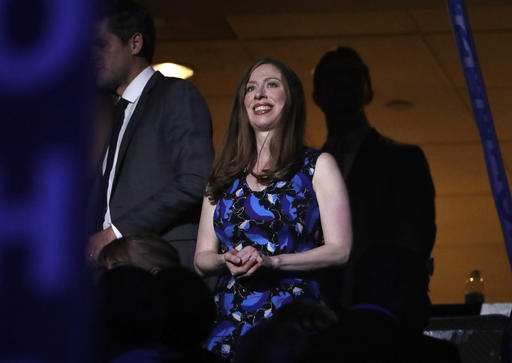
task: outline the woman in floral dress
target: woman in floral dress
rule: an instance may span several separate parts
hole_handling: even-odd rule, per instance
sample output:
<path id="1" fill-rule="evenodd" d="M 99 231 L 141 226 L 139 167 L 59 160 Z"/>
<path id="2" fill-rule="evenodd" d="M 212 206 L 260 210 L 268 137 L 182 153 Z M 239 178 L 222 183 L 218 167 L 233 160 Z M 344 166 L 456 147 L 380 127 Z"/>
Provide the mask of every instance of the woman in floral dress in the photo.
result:
<path id="1" fill-rule="evenodd" d="M 215 295 L 218 312 L 217 322 L 206 344 L 206 348 L 232 360 L 239 338 L 260 321 L 273 315 L 281 306 L 296 301 L 323 301 L 318 269 L 343 264 L 348 260 L 352 241 L 348 199 L 344 183 L 334 158 L 329 154 L 305 147 L 303 143 L 305 124 L 305 101 L 301 83 L 295 72 L 279 61 L 265 57 L 251 65 L 240 80 L 231 113 L 230 121 L 210 177 L 202 210 L 195 256 L 195 267 L 202 276 L 219 275 Z"/>

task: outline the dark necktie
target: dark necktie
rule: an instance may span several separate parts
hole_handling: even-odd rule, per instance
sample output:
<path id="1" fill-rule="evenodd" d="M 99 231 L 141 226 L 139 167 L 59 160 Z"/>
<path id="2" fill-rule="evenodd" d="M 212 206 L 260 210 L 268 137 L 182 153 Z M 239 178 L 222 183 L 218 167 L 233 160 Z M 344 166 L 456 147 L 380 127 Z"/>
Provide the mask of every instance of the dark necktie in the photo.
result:
<path id="1" fill-rule="evenodd" d="M 108 188 L 108 181 L 112 167 L 115 153 L 119 136 L 120 131 L 122 127 L 124 119 L 125 110 L 129 102 L 121 97 L 115 107 L 114 119 L 112 126 L 112 130 L 109 142 L 107 159 L 104 176 L 106 179 L 106 184 Z"/>
<path id="2" fill-rule="evenodd" d="M 107 203 L 107 193 L 109 181 L 110 174 L 112 169 L 114 157 L 116 149 L 120 131 L 123 124 L 124 118 L 125 110 L 129 102 L 121 97 L 115 107 L 114 117 L 112 126 L 112 130 L 108 146 L 108 151 L 106 164 L 105 171 L 102 178 L 103 187 L 102 188 L 102 200 L 101 207 L 103 211 L 100 217 L 102 221 L 106 211 Z"/>

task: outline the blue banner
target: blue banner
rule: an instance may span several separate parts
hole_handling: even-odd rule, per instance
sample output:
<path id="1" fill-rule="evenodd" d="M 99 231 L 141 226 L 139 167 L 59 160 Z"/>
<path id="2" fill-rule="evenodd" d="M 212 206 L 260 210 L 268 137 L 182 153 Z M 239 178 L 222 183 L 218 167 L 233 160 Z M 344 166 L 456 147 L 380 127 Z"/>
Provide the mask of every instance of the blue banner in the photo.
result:
<path id="1" fill-rule="evenodd" d="M 491 113 L 484 83 L 480 67 L 464 0 L 447 0 L 448 8 L 462 67 L 471 101 L 473 112 L 480 136 L 492 191 L 496 207 L 499 217 L 508 255 L 510 266 L 512 270 L 512 200 L 508 186 L 508 182 Z"/>
<path id="2" fill-rule="evenodd" d="M 2 112 L 2 130 L 0 134 L 0 362 L 32 363 L 39 362 L 66 363 L 70 362 L 85 363 L 98 361 L 94 355 L 92 282 L 84 258 L 86 239 L 84 221 L 86 185 L 85 166 L 88 158 L 87 149 L 94 104 L 94 70 L 91 54 L 95 1 L 73 0 L 46 0 L 34 1 L 0 0 L 0 108 Z"/>

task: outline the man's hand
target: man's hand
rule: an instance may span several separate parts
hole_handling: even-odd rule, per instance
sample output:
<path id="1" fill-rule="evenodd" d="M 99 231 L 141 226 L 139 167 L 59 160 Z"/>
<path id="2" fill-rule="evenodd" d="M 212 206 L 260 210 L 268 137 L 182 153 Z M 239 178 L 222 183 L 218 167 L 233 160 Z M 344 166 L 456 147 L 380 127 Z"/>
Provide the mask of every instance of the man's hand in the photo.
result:
<path id="1" fill-rule="evenodd" d="M 88 246 L 87 251 L 87 257 L 89 261 L 93 262 L 97 261 L 98 256 L 103 247 L 111 242 L 116 239 L 116 235 L 111 227 L 110 227 L 102 231 L 96 233 L 89 238 Z"/>

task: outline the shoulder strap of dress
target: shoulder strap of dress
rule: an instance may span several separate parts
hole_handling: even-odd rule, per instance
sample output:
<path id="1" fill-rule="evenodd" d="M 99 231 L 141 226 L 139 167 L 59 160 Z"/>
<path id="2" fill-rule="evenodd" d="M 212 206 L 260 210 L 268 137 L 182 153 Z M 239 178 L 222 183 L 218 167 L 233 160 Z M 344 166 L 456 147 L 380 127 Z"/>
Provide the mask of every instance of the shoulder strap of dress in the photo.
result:
<path id="1" fill-rule="evenodd" d="M 315 171 L 317 159 L 322 152 L 319 150 L 314 149 L 310 148 L 305 148 L 304 151 L 304 159 L 302 169 L 302 171 L 312 179 L 313 176 Z"/>

